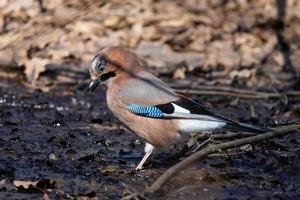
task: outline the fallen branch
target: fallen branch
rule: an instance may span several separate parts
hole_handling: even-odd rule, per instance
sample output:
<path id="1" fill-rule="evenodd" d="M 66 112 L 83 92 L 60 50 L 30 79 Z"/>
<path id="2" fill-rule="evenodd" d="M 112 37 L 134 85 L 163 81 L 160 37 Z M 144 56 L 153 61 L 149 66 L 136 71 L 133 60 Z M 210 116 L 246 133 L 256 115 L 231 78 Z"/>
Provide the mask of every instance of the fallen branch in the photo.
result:
<path id="1" fill-rule="evenodd" d="M 174 176 L 175 174 L 191 165 L 197 161 L 205 157 L 210 154 L 235 147 L 237 147 L 243 145 L 252 143 L 259 142 L 275 137 L 282 136 L 300 129 L 300 125 L 298 124 L 296 125 L 292 125 L 279 128 L 273 131 L 258 135 L 245 138 L 219 144 L 215 145 L 208 146 L 208 147 L 193 154 L 169 169 L 163 174 L 152 184 L 150 188 L 147 189 L 148 192 L 154 192 L 160 189 L 163 184 L 170 178 Z"/>

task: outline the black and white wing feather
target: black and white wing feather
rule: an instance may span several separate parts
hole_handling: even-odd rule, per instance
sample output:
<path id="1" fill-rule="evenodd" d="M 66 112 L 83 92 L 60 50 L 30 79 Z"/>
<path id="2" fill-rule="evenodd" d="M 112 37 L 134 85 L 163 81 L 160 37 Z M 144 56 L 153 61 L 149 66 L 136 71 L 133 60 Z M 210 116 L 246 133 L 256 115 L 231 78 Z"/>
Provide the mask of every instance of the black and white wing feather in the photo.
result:
<path id="1" fill-rule="evenodd" d="M 127 107 L 129 111 L 137 115 L 145 117 L 163 119 L 179 119 L 180 124 L 181 128 L 184 132 L 193 132 L 198 131 L 211 130 L 219 128 L 224 128 L 232 130 L 249 132 L 260 133 L 266 132 L 270 130 L 250 125 L 236 122 L 221 116 L 216 115 L 211 112 L 199 103 L 191 99 L 183 97 L 176 101 L 158 105 L 152 106 L 148 106 L 133 104 L 128 104 Z"/>

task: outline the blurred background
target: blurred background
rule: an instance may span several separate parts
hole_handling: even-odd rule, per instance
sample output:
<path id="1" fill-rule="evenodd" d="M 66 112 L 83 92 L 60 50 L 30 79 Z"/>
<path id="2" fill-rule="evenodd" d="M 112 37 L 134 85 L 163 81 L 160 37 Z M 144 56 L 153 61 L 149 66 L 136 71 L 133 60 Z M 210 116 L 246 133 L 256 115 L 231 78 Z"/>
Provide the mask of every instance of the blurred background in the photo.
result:
<path id="1" fill-rule="evenodd" d="M 272 127 L 298 122 L 300 107 L 300 84 L 299 80 L 300 62 L 300 0 L 188 0 L 184 1 L 142 0 L 81 0 L 0 0 L 0 172 L 0 197 L 6 198 L 15 197 L 40 198 L 41 194 L 53 197 L 98 197 L 103 193 L 105 197 L 118 199 L 128 194 L 128 186 L 141 191 L 172 164 L 153 164 L 149 170 L 135 174 L 130 171 L 139 159 L 144 147 L 135 137 L 117 123 L 106 107 L 104 89 L 99 89 L 91 95 L 86 92 L 89 80 L 88 67 L 95 54 L 103 47 L 116 45 L 131 49 L 139 56 L 147 70 L 157 75 L 179 91 L 188 93 L 208 106 L 222 114 L 243 122 Z M 253 150 L 230 157 L 230 162 L 223 157 L 210 158 L 189 170 L 184 172 L 156 198 L 167 198 L 178 197 L 196 199 L 201 195 L 208 198 L 220 199 L 233 198 L 259 198 L 267 196 L 278 198 L 298 198 L 300 193 L 300 166 L 299 151 L 300 137 L 287 137 L 283 140 L 276 140 L 253 147 Z M 43 181 L 40 187 L 48 188 L 48 192 L 18 187 L 14 180 Z M 23 190 L 32 192 L 26 196 Z"/>
<path id="2" fill-rule="evenodd" d="M 180 1 L 107 1 L 87 0 L 83 1 L 67 0 L 1 0 L 0 5 L 1 12 L 0 21 L 0 59 L 1 69 L 11 69 L 13 65 L 22 72 L 28 82 L 38 85 L 47 84 L 49 88 L 58 82 L 75 81 L 68 74 L 62 75 L 63 72 L 55 68 L 65 68 L 85 72 L 90 61 L 98 50 L 105 46 L 119 45 L 134 50 L 145 62 L 147 67 L 154 68 L 155 72 L 180 80 L 195 78 L 210 85 L 217 84 L 231 85 L 255 89 L 260 88 L 269 89 L 273 88 L 281 89 L 295 85 L 299 73 L 300 57 L 299 42 L 300 28 L 299 24 L 300 16 L 299 12 L 300 4 L 298 0 L 271 0 L 251 1 L 243 0 L 229 1 L 223 0 L 201 1 L 194 0 Z M 50 78 L 47 70 L 57 71 L 56 76 Z"/>

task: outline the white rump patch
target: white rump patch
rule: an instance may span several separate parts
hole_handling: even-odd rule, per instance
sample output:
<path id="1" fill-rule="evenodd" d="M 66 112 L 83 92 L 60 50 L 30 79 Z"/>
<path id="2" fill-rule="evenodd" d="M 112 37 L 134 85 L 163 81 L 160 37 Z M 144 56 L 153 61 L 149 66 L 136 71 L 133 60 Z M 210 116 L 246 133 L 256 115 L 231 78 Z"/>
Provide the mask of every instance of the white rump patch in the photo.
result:
<path id="1" fill-rule="evenodd" d="M 181 107 L 173 103 L 172 104 L 174 107 L 174 113 L 169 115 L 172 117 L 177 116 L 178 116 L 186 118 L 187 119 L 180 119 L 178 120 L 179 124 L 179 132 L 184 133 L 193 133 L 197 132 L 208 131 L 224 127 L 227 123 L 222 121 L 221 120 L 208 115 L 203 115 L 191 114 L 191 112 L 187 109 Z"/>
<path id="2" fill-rule="evenodd" d="M 185 119 L 181 119 L 183 120 L 179 120 L 179 131 L 182 133 L 193 133 L 197 132 L 206 131 L 212 130 L 224 127 L 226 124 L 225 122 L 213 121 L 195 120 Z"/>

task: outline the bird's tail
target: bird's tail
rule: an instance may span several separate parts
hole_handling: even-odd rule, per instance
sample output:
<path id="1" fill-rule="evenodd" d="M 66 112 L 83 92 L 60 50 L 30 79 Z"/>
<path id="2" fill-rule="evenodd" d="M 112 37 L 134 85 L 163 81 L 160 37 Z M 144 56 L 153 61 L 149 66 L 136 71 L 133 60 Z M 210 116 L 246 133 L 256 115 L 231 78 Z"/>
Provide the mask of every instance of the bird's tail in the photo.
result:
<path id="1" fill-rule="evenodd" d="M 259 133 L 257 134 L 265 133 L 271 131 L 271 129 L 259 127 L 256 126 L 243 123 L 231 122 L 230 122 L 223 128 L 236 131 L 241 131 L 253 133 Z"/>

